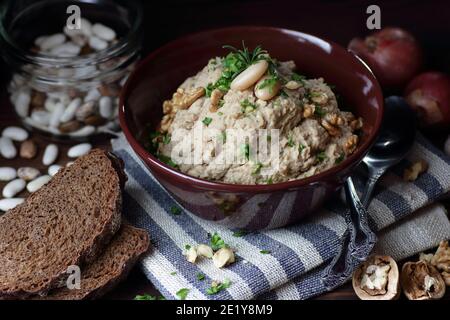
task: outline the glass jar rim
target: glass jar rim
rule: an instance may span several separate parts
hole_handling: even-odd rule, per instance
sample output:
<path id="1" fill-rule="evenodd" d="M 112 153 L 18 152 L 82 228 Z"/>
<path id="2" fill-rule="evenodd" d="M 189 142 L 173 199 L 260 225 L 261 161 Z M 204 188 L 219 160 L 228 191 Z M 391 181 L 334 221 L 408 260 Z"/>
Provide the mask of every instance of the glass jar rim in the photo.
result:
<path id="1" fill-rule="evenodd" d="M 53 66 L 56 62 L 59 67 L 66 68 L 64 67 L 82 66 L 89 64 L 94 60 L 99 61 L 107 60 L 112 56 L 116 56 L 127 50 L 132 39 L 137 38 L 138 32 L 141 26 L 143 17 L 140 3 L 137 1 L 129 1 L 136 16 L 128 32 L 115 43 L 108 48 L 84 55 L 73 57 L 58 57 L 37 52 L 37 53 L 24 49 L 20 46 L 11 38 L 4 25 L 3 15 L 0 16 L 0 36 L 6 45 L 8 50 L 11 50 L 12 53 L 26 63 L 43 66 Z M 7 2 L 0 5 L 0 10 L 5 10 L 5 6 L 7 6 Z M 88 0 L 80 0 L 77 2 L 86 3 L 92 3 Z M 57 0 L 52 0 L 49 2 L 60 2 Z"/>

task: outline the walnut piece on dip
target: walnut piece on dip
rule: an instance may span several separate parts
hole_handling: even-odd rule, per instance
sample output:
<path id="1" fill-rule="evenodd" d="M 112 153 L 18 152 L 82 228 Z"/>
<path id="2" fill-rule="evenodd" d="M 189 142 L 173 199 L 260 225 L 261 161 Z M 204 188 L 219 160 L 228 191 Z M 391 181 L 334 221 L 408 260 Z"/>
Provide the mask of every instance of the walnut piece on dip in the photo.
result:
<path id="1" fill-rule="evenodd" d="M 444 296 L 446 287 L 443 279 L 438 270 L 433 266 L 425 261 L 419 261 L 417 262 L 409 262 L 404 264 L 401 273 L 401 283 L 404 293 L 409 300 L 430 300 L 439 299 Z"/>
<path id="2" fill-rule="evenodd" d="M 393 300 L 398 298 L 400 293 L 399 280 L 399 271 L 396 262 L 389 256 L 374 255 L 370 257 L 355 270 L 352 281 L 354 291 L 361 300 Z"/>

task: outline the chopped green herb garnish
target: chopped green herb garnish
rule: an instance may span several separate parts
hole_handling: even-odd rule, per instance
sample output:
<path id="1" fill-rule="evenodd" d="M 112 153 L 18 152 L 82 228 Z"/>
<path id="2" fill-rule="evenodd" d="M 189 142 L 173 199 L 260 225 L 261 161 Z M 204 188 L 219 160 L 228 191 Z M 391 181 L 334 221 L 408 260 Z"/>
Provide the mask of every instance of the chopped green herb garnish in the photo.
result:
<path id="1" fill-rule="evenodd" d="M 213 283 L 210 288 L 207 289 L 206 293 L 209 295 L 214 295 L 230 287 L 231 283 L 231 281 L 227 279 L 222 283 Z"/>
<path id="2" fill-rule="evenodd" d="M 207 86 L 206 88 L 205 86 L 205 93 L 207 97 L 211 97 L 211 94 L 214 89 L 214 85 L 211 83 L 210 82 Z"/>
<path id="3" fill-rule="evenodd" d="M 169 274 L 173 276 L 177 274 L 177 272 L 171 272 L 171 273 Z"/>
<path id="4" fill-rule="evenodd" d="M 343 153 L 341 153 L 339 157 L 336 159 L 335 163 L 338 164 L 342 162 L 345 158 L 345 154 Z"/>
<path id="5" fill-rule="evenodd" d="M 261 170 L 263 166 L 261 163 L 257 163 L 254 168 L 252 172 L 252 175 L 256 175 L 260 174 Z"/>
<path id="6" fill-rule="evenodd" d="M 185 244 L 185 249 L 188 250 L 192 249 L 191 248 L 191 245 L 187 244 L 186 246 Z"/>
<path id="7" fill-rule="evenodd" d="M 222 143 L 223 143 L 225 144 L 227 140 L 227 136 L 226 131 L 222 131 L 220 135 L 220 136 Z"/>
<path id="8" fill-rule="evenodd" d="M 310 90 L 306 90 L 303 97 L 305 97 L 303 98 L 310 101 L 311 99 L 311 92 Z"/>
<path id="9" fill-rule="evenodd" d="M 299 153 L 300 153 L 306 148 L 303 144 L 299 144 Z"/>
<path id="10" fill-rule="evenodd" d="M 269 254 L 272 252 L 268 250 L 261 250 L 260 253 L 263 254 Z"/>
<path id="11" fill-rule="evenodd" d="M 314 114 L 317 116 L 322 117 L 326 115 L 326 111 L 321 108 L 320 106 L 316 106 L 315 109 Z"/>
<path id="12" fill-rule="evenodd" d="M 186 288 L 183 288 L 179 290 L 176 294 L 180 299 L 181 300 L 185 300 L 187 296 L 190 291 L 190 290 Z"/>
<path id="13" fill-rule="evenodd" d="M 162 135 L 162 133 L 157 131 L 153 132 L 152 131 L 149 135 L 149 141 L 150 143 L 147 148 L 153 154 L 155 154 L 157 152 L 160 139 L 160 138 Z"/>
<path id="14" fill-rule="evenodd" d="M 271 142 L 272 138 L 271 135 L 267 135 L 267 142 Z"/>
<path id="15" fill-rule="evenodd" d="M 280 91 L 280 96 L 286 98 L 287 98 L 290 96 L 283 90 Z"/>
<path id="16" fill-rule="evenodd" d="M 211 93 L 214 89 L 218 89 L 224 92 L 228 91 L 230 87 L 231 82 L 235 77 L 249 66 L 254 63 L 260 60 L 267 59 L 267 51 L 263 50 L 260 46 L 257 46 L 251 53 L 248 49 L 243 42 L 243 49 L 241 50 L 235 48 L 231 46 L 225 46 L 222 48 L 229 49 L 232 51 L 223 59 L 222 63 L 223 67 L 223 71 L 221 76 L 217 82 L 213 84 L 209 84 L 206 89 L 206 93 L 209 98 Z"/>
<path id="17" fill-rule="evenodd" d="M 163 144 L 168 145 L 171 141 L 171 135 L 167 134 L 165 136 L 164 134 L 163 143 Z"/>
<path id="18" fill-rule="evenodd" d="M 291 76 L 291 80 L 296 81 L 302 83 L 306 80 L 306 77 L 302 75 L 300 75 L 294 72 Z"/>
<path id="19" fill-rule="evenodd" d="M 178 168 L 178 164 L 175 163 L 170 157 L 160 154 L 157 155 L 157 156 L 160 161 L 176 169 Z"/>
<path id="20" fill-rule="evenodd" d="M 278 83 L 279 79 L 275 76 L 271 76 L 263 80 L 261 84 L 258 86 L 258 90 L 259 89 L 269 88 L 270 93 L 272 93 L 273 92 L 275 87 Z"/>
<path id="21" fill-rule="evenodd" d="M 212 250 L 215 251 L 216 251 L 222 248 L 227 247 L 228 247 L 225 243 L 223 239 L 219 236 L 217 232 L 211 236 L 210 242 Z"/>
<path id="22" fill-rule="evenodd" d="M 256 110 L 258 106 L 255 104 L 248 101 L 248 99 L 246 99 L 242 101 L 241 100 L 240 104 L 242 108 L 242 113 L 248 113 L 253 111 Z"/>
<path id="23" fill-rule="evenodd" d="M 196 276 L 197 280 L 201 281 L 205 280 L 205 275 L 201 273 L 198 273 Z"/>
<path id="24" fill-rule="evenodd" d="M 291 135 L 288 139 L 287 145 L 290 147 L 294 147 L 295 145 L 295 141 L 294 143 L 293 139 Z"/>
<path id="25" fill-rule="evenodd" d="M 223 113 L 222 112 L 218 112 L 219 117 L 220 116 L 223 116 Z"/>
<path id="26" fill-rule="evenodd" d="M 163 134 L 161 132 L 155 131 L 156 132 L 151 132 L 149 135 L 150 140 L 154 140 L 154 139 L 159 137 Z"/>
<path id="27" fill-rule="evenodd" d="M 265 182 L 267 184 L 273 184 L 273 180 L 271 176 L 270 178 L 266 179 Z"/>
<path id="28" fill-rule="evenodd" d="M 205 117 L 202 121 L 206 126 L 209 126 L 213 120 L 213 119 L 209 117 Z"/>
<path id="29" fill-rule="evenodd" d="M 247 144 L 241 145 L 241 150 L 243 157 L 244 155 L 247 160 L 249 160 L 250 156 L 250 146 L 247 142 Z"/>
<path id="30" fill-rule="evenodd" d="M 180 215 L 182 211 L 179 207 L 175 206 L 173 206 L 170 208 L 170 212 L 174 215 Z"/>
<path id="31" fill-rule="evenodd" d="M 137 295 L 134 299 L 134 300 L 143 301 L 145 300 L 150 301 L 163 300 L 167 300 L 162 296 L 160 296 L 158 297 L 147 294 L 142 294 L 144 295 Z"/>
<path id="32" fill-rule="evenodd" d="M 231 50 L 237 60 L 247 67 L 259 61 L 268 58 L 265 56 L 269 53 L 267 51 L 262 49 L 261 46 L 257 46 L 252 52 L 249 51 L 244 42 L 242 42 L 242 45 L 243 49 L 241 50 L 229 45 L 227 45 L 223 46 L 223 48 Z"/>
<path id="33" fill-rule="evenodd" d="M 323 162 L 326 158 L 327 160 L 327 156 L 325 152 L 321 152 L 317 154 L 316 157 L 319 162 Z"/>
<path id="34" fill-rule="evenodd" d="M 247 231 L 243 230 L 238 230 L 234 232 L 233 231 L 233 236 L 236 237 L 242 237 L 248 234 Z"/>

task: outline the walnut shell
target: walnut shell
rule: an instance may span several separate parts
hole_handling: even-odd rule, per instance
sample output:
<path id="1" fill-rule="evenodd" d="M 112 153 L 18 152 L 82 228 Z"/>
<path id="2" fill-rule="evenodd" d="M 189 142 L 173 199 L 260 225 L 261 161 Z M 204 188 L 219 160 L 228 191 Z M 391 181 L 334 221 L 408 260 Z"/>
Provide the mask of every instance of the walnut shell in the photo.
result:
<path id="1" fill-rule="evenodd" d="M 401 273 L 401 282 L 404 293 L 409 300 L 424 300 L 439 299 L 443 297 L 445 293 L 446 287 L 444 280 L 438 270 L 430 264 L 424 261 L 420 261 L 416 262 L 409 262 L 404 264 Z"/>
<path id="2" fill-rule="evenodd" d="M 398 298 L 400 294 L 399 277 L 399 271 L 396 262 L 389 256 L 384 256 L 374 255 L 370 257 L 355 270 L 352 281 L 353 288 L 357 296 L 362 300 L 394 300 Z M 368 277 L 372 277 L 377 271 L 384 274 L 385 281 L 382 281 L 381 286 L 371 288 L 371 286 L 365 283 Z M 371 270 L 375 270 L 372 274 Z M 380 279 L 379 276 L 376 280 Z"/>

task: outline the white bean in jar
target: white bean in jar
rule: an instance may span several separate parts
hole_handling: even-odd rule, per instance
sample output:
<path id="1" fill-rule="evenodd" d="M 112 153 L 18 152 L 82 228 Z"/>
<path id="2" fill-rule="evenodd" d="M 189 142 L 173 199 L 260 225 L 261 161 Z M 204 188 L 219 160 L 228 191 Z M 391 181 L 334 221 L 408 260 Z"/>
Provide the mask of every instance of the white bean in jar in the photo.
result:
<path id="1" fill-rule="evenodd" d="M 66 27 L 62 27 L 60 32 L 48 35 L 41 35 L 34 39 L 30 52 L 36 56 L 38 61 L 43 57 L 54 60 L 61 63 L 45 67 L 37 63 L 24 65 L 13 75 L 9 87 L 10 99 L 17 113 L 26 126 L 58 136 L 66 136 L 76 139 L 81 139 L 98 133 L 115 131 L 120 130 L 117 117 L 118 111 L 118 98 L 120 91 L 133 67 L 138 57 L 138 45 L 120 54 L 108 56 L 108 52 L 121 40 L 121 33 L 115 30 L 112 26 L 82 18 L 81 23 L 81 29 L 70 30 Z M 71 60 L 82 62 L 71 67 Z M 85 56 L 90 62 L 82 66 Z M 100 57 L 95 61 L 96 54 Z M 59 67 L 65 64 L 69 67 Z"/>

